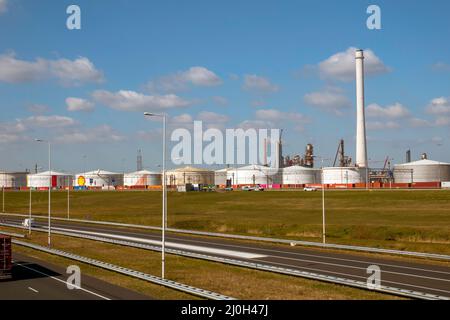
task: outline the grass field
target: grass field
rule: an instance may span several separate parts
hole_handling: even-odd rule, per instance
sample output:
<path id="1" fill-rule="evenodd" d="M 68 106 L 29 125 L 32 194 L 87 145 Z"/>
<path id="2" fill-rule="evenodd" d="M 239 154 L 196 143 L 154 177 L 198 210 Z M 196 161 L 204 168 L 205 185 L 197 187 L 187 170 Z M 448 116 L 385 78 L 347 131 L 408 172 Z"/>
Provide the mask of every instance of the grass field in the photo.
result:
<path id="1" fill-rule="evenodd" d="M 450 191 L 442 190 L 409 190 L 374 191 L 326 191 L 326 202 L 327 237 L 329 242 L 364 245 L 419 251 L 445 253 L 450 254 Z M 170 192 L 168 196 L 168 223 L 170 227 L 196 230 L 319 241 L 321 236 L 322 218 L 321 192 L 284 191 L 280 192 L 234 192 L 223 193 L 182 193 Z M 149 192 L 137 191 L 113 192 L 79 192 L 71 192 L 70 198 L 72 218 L 122 222 L 161 226 L 161 193 L 154 191 Z M 28 192 L 5 192 L 5 212 L 28 213 Z M 52 197 L 53 216 L 67 217 L 67 192 L 53 192 Z M 47 214 L 47 192 L 33 192 L 32 208 L 34 214 Z"/>

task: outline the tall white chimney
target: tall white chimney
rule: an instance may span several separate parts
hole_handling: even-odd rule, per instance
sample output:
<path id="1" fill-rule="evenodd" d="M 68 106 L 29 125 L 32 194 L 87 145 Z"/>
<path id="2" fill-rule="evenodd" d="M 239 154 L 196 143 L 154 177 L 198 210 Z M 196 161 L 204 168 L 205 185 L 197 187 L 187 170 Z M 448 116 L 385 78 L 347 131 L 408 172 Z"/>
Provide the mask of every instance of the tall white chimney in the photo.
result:
<path id="1" fill-rule="evenodd" d="M 356 70 L 356 95 L 357 117 L 356 145 L 356 165 L 359 167 L 366 168 L 368 167 L 367 158 L 366 134 L 365 123 L 364 81 L 364 55 L 363 50 L 357 50 L 355 54 Z"/>

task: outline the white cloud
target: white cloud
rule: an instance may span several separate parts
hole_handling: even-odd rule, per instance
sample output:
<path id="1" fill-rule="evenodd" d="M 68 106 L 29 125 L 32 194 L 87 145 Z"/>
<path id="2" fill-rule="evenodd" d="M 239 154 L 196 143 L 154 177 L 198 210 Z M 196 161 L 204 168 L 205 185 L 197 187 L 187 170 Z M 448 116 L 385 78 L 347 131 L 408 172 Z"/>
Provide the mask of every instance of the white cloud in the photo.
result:
<path id="1" fill-rule="evenodd" d="M 343 81 L 351 81 L 355 79 L 355 54 L 356 48 L 350 47 L 345 51 L 336 53 L 318 64 L 318 69 L 319 73 L 322 78 Z M 371 49 L 367 49 L 364 51 L 365 61 L 364 67 L 365 69 L 365 75 L 367 76 L 386 73 L 390 71 L 390 70 L 375 54 Z"/>
<path id="2" fill-rule="evenodd" d="M 18 119 L 16 121 L 12 123 L 10 122 L 0 123 L 0 134 L 15 134 L 22 133 L 26 131 L 26 127 L 22 120 Z"/>
<path id="3" fill-rule="evenodd" d="M 37 114 L 42 114 L 47 112 L 51 110 L 50 109 L 47 105 L 35 104 L 31 104 L 33 105 L 28 106 L 27 110 L 32 113 Z"/>
<path id="4" fill-rule="evenodd" d="M 175 74 L 165 76 L 153 81 L 150 81 L 147 85 L 148 90 L 152 92 L 157 92 L 161 91 L 168 92 L 175 92 L 187 89 L 189 85 L 195 86 L 206 87 L 216 86 L 222 84 L 222 80 L 212 71 L 204 67 L 198 66 L 193 67 L 185 71 L 181 71 Z"/>
<path id="5" fill-rule="evenodd" d="M 228 104 L 228 100 L 224 97 L 220 96 L 215 96 L 213 97 L 212 98 L 213 102 L 217 104 L 218 105 L 222 106 L 226 106 Z"/>
<path id="6" fill-rule="evenodd" d="M 280 128 L 280 126 L 284 125 L 288 122 L 294 124 L 294 129 L 297 131 L 304 131 L 303 126 L 311 121 L 302 114 L 295 112 L 285 112 L 274 109 L 260 109 L 255 112 L 255 119 L 251 120 L 246 120 L 240 123 L 238 127 L 245 129 L 251 129 L 249 128 L 259 129 Z"/>
<path id="7" fill-rule="evenodd" d="M 436 127 L 437 126 L 449 126 L 450 124 L 450 117 L 448 116 L 444 116 L 446 117 L 440 117 L 435 120 Z"/>
<path id="8" fill-rule="evenodd" d="M 46 79 L 55 78 L 65 85 L 79 85 L 83 83 L 92 82 L 98 83 L 103 81 L 103 74 L 97 70 L 91 61 L 83 56 L 75 60 L 62 59 L 56 60 L 49 60 L 38 58 L 34 61 L 28 61 L 17 59 L 14 53 L 0 54 L 0 82 L 13 83 L 21 83 L 32 82 Z"/>
<path id="9" fill-rule="evenodd" d="M 16 59 L 14 53 L 9 53 L 0 55 L 0 81 L 10 83 L 19 83 L 36 81 L 47 77 L 49 72 L 48 68 L 48 64 L 46 60 L 38 58 L 34 62 L 30 62 L 22 60 Z"/>
<path id="10" fill-rule="evenodd" d="M 229 121 L 229 117 L 225 115 L 220 114 L 213 112 L 207 111 L 203 111 L 199 113 L 196 118 L 201 121 L 209 123 L 217 124 L 222 123 L 220 124 L 225 123 Z"/>
<path id="11" fill-rule="evenodd" d="M 39 115 L 37 116 L 32 116 L 25 119 L 24 121 L 27 127 L 28 126 L 38 127 L 45 128 L 61 128 L 75 125 L 77 123 L 74 119 L 69 117 L 56 115 L 46 116 Z"/>
<path id="12" fill-rule="evenodd" d="M 297 123 L 304 123 L 309 121 L 305 116 L 299 113 L 293 112 L 284 112 L 274 109 L 263 109 L 255 111 L 255 115 L 256 119 L 261 120 L 275 122 L 291 121 Z"/>
<path id="13" fill-rule="evenodd" d="M 185 100 L 174 94 L 162 95 L 146 95 L 133 91 L 122 90 L 115 92 L 111 92 L 104 90 L 97 90 L 92 93 L 92 97 L 96 102 L 117 110 L 126 111 L 151 111 L 155 110 L 159 111 L 173 108 L 177 108 L 189 106 L 191 102 Z"/>
<path id="14" fill-rule="evenodd" d="M 7 10 L 7 0 L 0 0 L 0 14 L 6 12 Z"/>
<path id="15" fill-rule="evenodd" d="M 251 106 L 254 107 L 262 107 L 266 105 L 266 101 L 265 101 L 261 99 L 256 99 L 258 100 L 254 100 L 251 102 Z"/>
<path id="16" fill-rule="evenodd" d="M 343 94 L 341 89 L 333 87 L 328 87 L 321 91 L 309 93 L 304 96 L 304 102 L 309 105 L 326 111 L 335 113 L 337 115 L 341 115 L 343 114 L 342 110 L 351 106 L 351 101 Z"/>
<path id="17" fill-rule="evenodd" d="M 170 122 L 174 124 L 190 124 L 194 121 L 193 120 L 192 116 L 186 113 L 184 114 L 180 114 L 182 115 L 175 116 L 171 118 Z"/>
<path id="18" fill-rule="evenodd" d="M 108 125 L 102 125 L 97 127 L 91 128 L 86 128 L 73 130 L 60 135 L 55 139 L 56 142 L 63 143 L 83 143 L 106 142 L 116 142 L 122 141 L 126 138 L 121 135 L 114 130 Z"/>
<path id="19" fill-rule="evenodd" d="M 87 100 L 81 98 L 71 97 L 67 97 L 65 101 L 67 106 L 67 110 L 70 111 L 90 111 L 94 110 L 94 103 L 91 102 Z"/>
<path id="20" fill-rule="evenodd" d="M 371 104 L 366 107 L 366 113 L 368 117 L 378 118 L 393 119 L 405 118 L 410 116 L 409 110 L 400 103 L 395 103 L 395 104 L 384 107 L 377 104 Z"/>
<path id="21" fill-rule="evenodd" d="M 433 124 L 429 121 L 424 119 L 418 118 L 413 118 L 409 119 L 409 125 L 414 128 L 429 127 L 433 126 Z"/>
<path id="22" fill-rule="evenodd" d="M 263 129 L 274 128 L 275 126 L 275 124 L 269 121 L 259 120 L 246 120 L 238 124 L 238 128 L 241 128 L 245 130 L 250 129 Z"/>
<path id="23" fill-rule="evenodd" d="M 262 93 L 271 93 L 279 91 L 279 87 L 271 82 L 268 78 L 263 77 L 255 75 L 245 75 L 244 78 L 244 82 L 243 86 L 244 90 L 257 92 Z"/>
<path id="24" fill-rule="evenodd" d="M 393 121 L 389 121 L 385 122 L 377 121 L 371 122 L 373 121 L 368 121 L 367 124 L 367 129 L 370 130 L 382 130 L 393 129 L 397 129 L 401 127 L 399 123 Z"/>
<path id="25" fill-rule="evenodd" d="M 427 107 L 426 109 L 428 113 L 438 115 L 446 114 L 450 114 L 450 98 L 443 97 L 439 97 L 439 98 L 432 99 L 430 103 Z"/>
<path id="26" fill-rule="evenodd" d="M 142 130 L 137 132 L 137 136 L 139 139 L 151 141 L 160 141 L 162 134 L 162 129 L 160 128 L 156 128 L 158 129 L 154 129 L 146 131 Z"/>
<path id="27" fill-rule="evenodd" d="M 442 62 L 438 62 L 432 65 L 432 70 L 438 72 L 449 72 L 450 70 L 450 64 L 449 64 Z"/>
<path id="28" fill-rule="evenodd" d="M 89 59 L 85 57 L 80 57 L 75 60 L 61 59 L 54 61 L 49 61 L 51 74 L 55 77 L 59 79 L 65 84 L 71 84 L 78 85 L 82 83 L 100 83 L 104 81 L 103 73 L 101 71 L 97 70 L 93 63 Z"/>

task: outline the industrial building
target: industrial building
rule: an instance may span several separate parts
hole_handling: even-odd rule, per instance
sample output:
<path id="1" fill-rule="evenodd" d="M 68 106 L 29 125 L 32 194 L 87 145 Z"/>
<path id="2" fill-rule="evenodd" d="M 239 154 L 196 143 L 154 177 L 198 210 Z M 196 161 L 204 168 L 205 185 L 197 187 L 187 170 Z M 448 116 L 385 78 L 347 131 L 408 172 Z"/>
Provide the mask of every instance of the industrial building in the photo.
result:
<path id="1" fill-rule="evenodd" d="M 113 189 L 119 186 L 123 186 L 124 175 L 122 174 L 98 169 L 96 170 L 84 173 L 80 173 L 75 176 L 75 181 L 74 185 L 78 188 L 99 189 Z"/>
<path id="2" fill-rule="evenodd" d="M 194 184 L 213 185 L 215 182 L 215 175 L 214 171 L 206 169 L 195 168 L 188 166 L 187 167 L 166 171 L 166 184 L 170 186 L 182 186 L 188 184 Z"/>
<path id="3" fill-rule="evenodd" d="M 282 173 L 281 169 L 275 168 L 259 165 L 250 165 L 237 168 L 231 168 L 223 169 L 218 171 L 216 177 L 220 176 L 219 177 L 221 183 L 218 185 L 223 185 L 224 172 L 226 174 L 226 178 L 225 182 L 228 181 L 229 182 L 225 184 L 238 186 L 241 185 L 250 185 L 257 184 L 261 185 L 265 187 L 270 186 L 281 186 L 282 182 Z"/>
<path id="4" fill-rule="evenodd" d="M 450 181 L 450 164 L 448 163 L 440 162 L 427 159 L 427 157 L 424 153 L 421 160 L 400 164 L 394 166 L 394 179 L 395 183 L 422 183 L 443 182 Z"/>
<path id="5" fill-rule="evenodd" d="M 308 184 L 316 184 L 321 183 L 321 170 L 312 168 L 295 165 L 293 166 L 282 168 L 282 185 L 285 187 L 296 187 Z"/>
<path id="6" fill-rule="evenodd" d="M 153 187 L 162 185 L 162 174 L 157 172 L 153 172 L 146 170 L 142 170 L 134 172 L 124 174 L 124 186 L 132 188 L 142 188 Z"/>
<path id="7" fill-rule="evenodd" d="M 54 171 L 49 172 L 49 171 L 33 174 L 29 174 L 27 177 L 27 186 L 31 188 L 38 188 L 36 189 L 44 188 L 48 188 L 51 180 L 51 188 L 58 189 L 69 187 L 73 186 L 73 175 Z"/>
<path id="8" fill-rule="evenodd" d="M 327 185 L 350 185 L 364 183 L 366 182 L 366 174 L 368 172 L 366 168 L 348 167 L 326 167 L 322 169 L 323 179 L 323 183 Z"/>
<path id="9" fill-rule="evenodd" d="M 0 171 L 0 188 L 9 188 L 13 189 L 25 187 L 27 186 L 27 178 L 28 172 L 8 172 Z"/>

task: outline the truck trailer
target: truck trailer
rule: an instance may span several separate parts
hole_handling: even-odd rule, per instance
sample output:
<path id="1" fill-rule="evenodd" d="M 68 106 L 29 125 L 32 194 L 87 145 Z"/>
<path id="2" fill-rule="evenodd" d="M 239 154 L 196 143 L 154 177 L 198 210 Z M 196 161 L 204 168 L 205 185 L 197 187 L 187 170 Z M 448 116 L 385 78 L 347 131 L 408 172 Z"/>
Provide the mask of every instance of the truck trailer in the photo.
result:
<path id="1" fill-rule="evenodd" d="M 0 280 L 5 279 L 10 279 L 12 276 L 12 254 L 11 237 L 3 235 L 0 235 Z"/>

